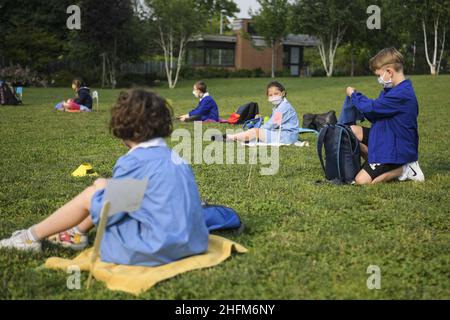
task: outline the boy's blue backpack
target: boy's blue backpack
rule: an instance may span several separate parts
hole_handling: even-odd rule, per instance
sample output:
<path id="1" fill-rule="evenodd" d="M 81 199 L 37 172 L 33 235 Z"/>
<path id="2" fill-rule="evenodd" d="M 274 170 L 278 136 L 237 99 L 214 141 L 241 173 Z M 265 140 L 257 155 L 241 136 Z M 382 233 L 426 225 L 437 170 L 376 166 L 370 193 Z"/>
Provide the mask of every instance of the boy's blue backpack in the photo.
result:
<path id="1" fill-rule="evenodd" d="M 264 121 L 265 120 L 261 117 L 259 118 L 249 120 L 244 123 L 243 128 L 244 131 L 249 130 L 255 128 L 259 128 L 263 125 Z"/>
<path id="2" fill-rule="evenodd" d="M 360 143 L 349 126 L 339 125 L 327 125 L 326 127 L 322 128 L 319 135 L 317 149 L 319 158 L 327 180 L 336 184 L 345 184 L 352 183 L 361 169 L 360 148 Z M 322 151 L 324 145 L 326 157 L 324 162 Z"/>
<path id="3" fill-rule="evenodd" d="M 202 207 L 206 225 L 209 231 L 238 229 L 242 226 L 241 221 L 237 213 L 233 209 L 226 207 L 222 206 L 218 206 L 203 204 Z"/>

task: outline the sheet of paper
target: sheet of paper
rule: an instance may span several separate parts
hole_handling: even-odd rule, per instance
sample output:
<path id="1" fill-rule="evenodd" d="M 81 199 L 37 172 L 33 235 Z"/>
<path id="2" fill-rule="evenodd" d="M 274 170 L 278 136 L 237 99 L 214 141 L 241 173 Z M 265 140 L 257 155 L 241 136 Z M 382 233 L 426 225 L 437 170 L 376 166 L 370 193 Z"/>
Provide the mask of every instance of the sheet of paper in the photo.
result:
<path id="1" fill-rule="evenodd" d="M 110 207 L 109 216 L 122 212 L 126 212 L 131 213 L 138 210 L 140 207 L 148 184 L 148 180 L 142 180 L 130 179 L 109 179 L 105 192 L 105 201 L 110 201 Z"/>

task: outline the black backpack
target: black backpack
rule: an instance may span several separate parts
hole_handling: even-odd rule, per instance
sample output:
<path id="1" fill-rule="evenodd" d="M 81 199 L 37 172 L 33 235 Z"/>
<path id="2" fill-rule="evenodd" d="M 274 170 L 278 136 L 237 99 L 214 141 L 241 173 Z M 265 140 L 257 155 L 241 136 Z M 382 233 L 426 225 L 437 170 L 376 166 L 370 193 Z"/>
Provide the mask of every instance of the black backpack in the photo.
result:
<path id="1" fill-rule="evenodd" d="M 19 100 L 16 96 L 13 89 L 9 86 L 6 82 L 0 81 L 0 105 L 17 105 L 19 104 Z"/>
<path id="2" fill-rule="evenodd" d="M 360 148 L 360 143 L 349 126 L 339 125 L 328 125 L 321 129 L 318 140 L 317 149 L 319 158 L 327 180 L 336 184 L 347 184 L 352 183 L 361 169 Z M 322 151 L 324 145 L 326 157 L 324 162 Z"/>
<path id="3" fill-rule="evenodd" d="M 333 110 L 323 114 L 305 114 L 303 117 L 303 128 L 308 129 L 319 131 L 325 126 L 329 124 L 334 125 L 338 122 L 337 121 L 336 112 Z"/>
<path id="4" fill-rule="evenodd" d="M 247 122 L 249 120 L 255 119 L 256 117 L 259 113 L 259 108 L 258 104 L 254 102 L 250 102 L 250 103 L 244 105 L 238 108 L 236 112 L 232 114 L 228 120 L 228 123 L 233 124 L 243 124 Z"/>

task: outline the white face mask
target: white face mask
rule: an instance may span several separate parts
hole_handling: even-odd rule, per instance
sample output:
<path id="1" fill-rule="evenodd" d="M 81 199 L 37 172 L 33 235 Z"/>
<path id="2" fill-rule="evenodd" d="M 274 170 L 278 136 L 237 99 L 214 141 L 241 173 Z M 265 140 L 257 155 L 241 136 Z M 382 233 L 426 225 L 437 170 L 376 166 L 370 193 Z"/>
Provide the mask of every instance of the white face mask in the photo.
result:
<path id="1" fill-rule="evenodd" d="M 383 75 L 378 78 L 378 82 L 382 85 L 385 87 L 383 88 L 392 88 L 394 85 L 392 79 L 392 77 L 389 81 L 385 81 L 384 78 L 387 72 L 386 70 L 385 73 Z"/>
<path id="2" fill-rule="evenodd" d="M 278 106 L 283 101 L 284 97 L 282 96 L 271 96 L 273 97 L 269 97 L 269 102 L 273 104 L 274 106 Z"/>

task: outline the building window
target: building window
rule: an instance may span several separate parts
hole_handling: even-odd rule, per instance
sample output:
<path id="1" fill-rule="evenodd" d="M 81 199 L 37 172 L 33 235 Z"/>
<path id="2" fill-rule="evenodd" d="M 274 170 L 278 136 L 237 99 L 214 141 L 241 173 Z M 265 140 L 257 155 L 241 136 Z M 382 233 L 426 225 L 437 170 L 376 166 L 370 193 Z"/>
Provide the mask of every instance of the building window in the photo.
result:
<path id="1" fill-rule="evenodd" d="M 235 54 L 233 49 L 211 48 L 203 47 L 201 48 L 189 48 L 187 51 L 187 63 L 192 66 L 198 66 L 221 67 L 234 67 Z"/>
<path id="2" fill-rule="evenodd" d="M 290 75 L 293 76 L 298 76 L 300 75 L 300 71 L 303 64 L 303 48 L 298 46 L 285 46 L 284 48 L 283 63 L 285 70 L 289 71 Z"/>
<path id="3" fill-rule="evenodd" d="M 203 65 L 204 63 L 204 49 L 202 48 L 192 48 L 187 51 L 187 58 L 188 64 L 195 66 L 196 65 Z"/>

